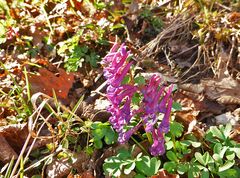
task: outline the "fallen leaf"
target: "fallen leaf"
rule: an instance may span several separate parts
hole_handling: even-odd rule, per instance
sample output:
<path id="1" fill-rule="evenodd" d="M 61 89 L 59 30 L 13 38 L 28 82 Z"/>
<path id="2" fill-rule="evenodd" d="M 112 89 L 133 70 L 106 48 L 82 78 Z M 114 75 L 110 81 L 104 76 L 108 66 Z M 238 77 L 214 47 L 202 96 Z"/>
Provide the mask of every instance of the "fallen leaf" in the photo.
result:
<path id="1" fill-rule="evenodd" d="M 236 125 L 239 119 L 240 118 L 235 117 L 231 112 L 227 112 L 227 113 L 222 114 L 215 117 L 216 123 L 218 125 L 222 125 L 220 124 L 225 125 L 228 123 L 231 123 L 232 125 Z"/>
<path id="2" fill-rule="evenodd" d="M 158 175 L 151 176 L 151 178 L 179 178 L 179 175 L 175 174 L 171 174 L 166 171 L 162 169 L 161 169 L 158 174 Z"/>
<path id="3" fill-rule="evenodd" d="M 86 171 L 82 173 L 79 178 L 94 178 L 94 177 L 91 172 L 87 171 Z"/>
<path id="4" fill-rule="evenodd" d="M 14 156 L 15 160 L 18 156 L 17 154 L 8 143 L 4 137 L 0 135 L 0 154 L 1 152 L 0 157 L 0 161 L 4 163 L 5 164 L 9 162 Z"/>
<path id="5" fill-rule="evenodd" d="M 229 16 L 229 21 L 233 22 L 237 22 L 240 21 L 240 13 L 238 12 L 232 12 Z"/>
<path id="6" fill-rule="evenodd" d="M 47 177 L 51 178 L 54 177 L 59 177 L 57 178 L 65 177 L 69 175 L 72 168 L 77 170 L 78 173 L 80 173 L 84 172 L 85 169 L 84 169 L 87 164 L 88 164 L 89 160 L 89 156 L 83 151 L 74 156 L 72 158 L 73 163 L 70 162 L 68 158 L 62 159 L 53 159 L 52 163 L 51 163 L 47 166 L 46 171 Z M 88 178 L 90 177 L 85 177 Z"/>
<path id="7" fill-rule="evenodd" d="M 231 77 L 222 76 L 221 78 L 217 79 L 206 80 L 202 80 L 202 84 L 204 87 L 205 93 L 206 95 L 209 99 L 218 101 L 221 104 L 240 104 L 240 97 L 239 93 L 240 83 Z"/>
<path id="8" fill-rule="evenodd" d="M 72 167 L 68 160 L 69 159 L 63 159 L 59 160 L 57 159 L 53 159 L 52 163 L 50 163 L 47 167 L 46 172 L 47 176 L 46 177 L 48 178 L 57 177 L 59 178 L 67 176 L 70 172 Z"/>
<path id="9" fill-rule="evenodd" d="M 31 89 L 32 93 L 34 93 L 41 92 L 50 96 L 53 96 L 53 89 L 59 99 L 66 99 L 68 95 L 68 93 L 74 81 L 74 76 L 75 75 L 66 73 L 63 69 L 59 69 L 59 73 L 58 76 L 44 68 L 40 68 L 42 69 L 39 69 L 39 75 L 37 75 L 29 74 L 29 81 L 31 85 Z"/>
<path id="10" fill-rule="evenodd" d="M 10 146 L 17 152 L 21 152 L 20 151 L 22 148 L 23 144 L 24 144 L 28 134 L 27 124 L 11 124 L 13 125 L 9 125 L 0 127 L 0 135 L 4 137 L 7 141 Z"/>

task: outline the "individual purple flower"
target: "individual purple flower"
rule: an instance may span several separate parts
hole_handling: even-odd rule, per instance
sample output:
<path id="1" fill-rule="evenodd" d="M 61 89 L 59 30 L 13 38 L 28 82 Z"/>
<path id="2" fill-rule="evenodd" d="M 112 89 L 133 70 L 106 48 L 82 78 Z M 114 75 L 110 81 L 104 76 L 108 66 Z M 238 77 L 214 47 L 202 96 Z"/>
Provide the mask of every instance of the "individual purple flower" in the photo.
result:
<path id="1" fill-rule="evenodd" d="M 170 127 L 170 119 L 169 121 L 170 117 L 171 111 L 173 101 L 171 97 L 170 96 L 172 92 L 173 86 L 172 84 L 169 88 L 169 89 L 163 100 L 168 101 L 167 106 L 163 106 L 163 107 L 167 107 L 166 108 L 163 119 L 159 127 L 159 128 L 161 131 L 162 132 L 167 133 L 169 131 Z M 166 105 L 166 101 L 164 104 Z M 162 109 L 160 108 L 159 108 L 160 110 Z"/>
<path id="2" fill-rule="evenodd" d="M 115 129 L 119 132 L 121 131 L 124 126 L 124 125 L 128 124 L 132 116 L 130 106 L 130 101 L 129 97 L 127 97 L 125 102 L 122 108 L 119 107 L 115 105 L 111 105 L 108 109 L 108 111 L 112 113 L 112 115 L 109 120 L 111 124 L 112 124 L 114 129 Z"/>
<path id="3" fill-rule="evenodd" d="M 125 77 L 129 70 L 132 64 L 132 62 L 128 63 L 126 60 L 129 56 L 130 54 L 131 53 L 126 51 L 126 47 L 123 43 L 120 47 L 118 51 L 118 44 L 115 44 L 110 51 L 110 53 L 104 57 L 104 58 L 101 63 L 102 63 L 103 66 L 105 66 L 104 71 L 104 77 L 108 80 L 108 84 L 113 86 L 116 87 L 120 85 L 124 77 Z"/>
<path id="4" fill-rule="evenodd" d="M 119 133 L 119 138 L 118 139 L 119 143 L 124 143 L 128 141 L 133 134 L 137 132 L 137 130 L 143 125 L 141 123 L 136 126 L 128 130 L 129 131 Z"/>
<path id="5" fill-rule="evenodd" d="M 127 96 L 129 96 L 131 99 L 133 95 L 137 90 L 137 87 L 136 86 L 128 85 L 122 85 L 116 88 L 111 86 L 108 87 L 107 92 L 107 96 L 110 101 L 114 104 L 119 105 L 123 99 Z"/>
<path id="6" fill-rule="evenodd" d="M 152 133 L 153 140 L 153 144 L 151 146 L 149 150 L 150 150 L 151 155 L 156 156 L 161 155 L 165 153 L 164 140 L 163 133 L 158 130 L 159 129 L 154 129 L 154 131 Z"/>

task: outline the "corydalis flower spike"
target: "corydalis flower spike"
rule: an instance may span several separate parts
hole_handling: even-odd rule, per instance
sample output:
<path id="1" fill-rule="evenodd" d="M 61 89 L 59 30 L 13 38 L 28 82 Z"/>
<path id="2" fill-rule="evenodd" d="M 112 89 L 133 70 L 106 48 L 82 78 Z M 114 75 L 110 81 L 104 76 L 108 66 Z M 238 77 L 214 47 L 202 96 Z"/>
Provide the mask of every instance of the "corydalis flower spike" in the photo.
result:
<path id="1" fill-rule="evenodd" d="M 165 152 L 164 143 L 164 133 L 167 133 L 169 130 L 169 119 L 171 111 L 172 103 L 171 93 L 172 91 L 172 87 L 171 85 L 166 93 L 165 91 L 165 87 L 160 85 L 161 79 L 158 75 L 153 75 L 145 86 L 134 85 L 133 83 L 126 84 L 122 84 L 123 79 L 128 73 L 133 62 L 128 62 L 127 59 L 130 55 L 130 51 L 127 51 L 126 47 L 123 43 L 121 46 L 115 44 L 110 51 L 103 60 L 102 63 L 104 67 L 104 75 L 107 80 L 108 85 L 107 91 L 107 95 L 108 99 L 111 103 L 108 110 L 112 115 L 109 120 L 115 130 L 118 132 L 119 136 L 118 140 L 120 143 L 124 143 L 128 141 L 131 136 L 144 124 L 145 132 L 152 133 L 153 143 L 150 149 L 151 154 L 155 156 L 163 154 Z M 139 108 L 133 109 L 131 104 L 135 93 L 139 94 L 144 97 L 139 104 Z M 138 124 L 129 130 L 126 130 L 127 126 L 131 124 L 134 117 L 134 121 L 138 120 Z M 157 126 L 159 120 L 158 117 L 159 113 L 163 113 L 164 115 L 163 119 L 159 126 Z"/>
<path id="2" fill-rule="evenodd" d="M 132 64 L 132 62 L 130 62 L 126 61 L 130 54 L 131 53 L 126 50 L 126 47 L 123 43 L 119 48 L 119 45 L 115 44 L 110 51 L 110 53 L 104 58 L 102 63 L 104 66 L 104 75 L 109 85 L 107 89 L 107 96 L 110 102 L 111 102 L 111 106 L 107 109 L 112 115 L 109 119 L 113 127 L 119 134 L 119 135 L 123 134 L 123 128 L 126 124 L 130 122 L 132 115 L 131 108 L 130 108 L 132 97 L 135 92 L 138 88 L 132 85 L 121 85 L 122 81 L 129 71 Z M 126 140 L 128 139 L 124 139 L 122 140 Z"/>
<path id="3" fill-rule="evenodd" d="M 145 86 L 142 90 L 142 92 L 144 97 L 143 104 L 144 102 L 145 113 L 143 117 L 143 121 L 145 125 L 145 131 L 148 132 L 152 132 L 154 128 L 154 126 L 158 120 L 157 114 L 158 116 L 159 112 L 158 110 L 159 106 L 159 101 L 162 94 L 164 90 L 164 88 L 163 86 L 160 90 L 159 88 L 160 82 L 161 81 L 159 76 L 155 75 L 153 75 L 150 80 L 148 85 Z"/>

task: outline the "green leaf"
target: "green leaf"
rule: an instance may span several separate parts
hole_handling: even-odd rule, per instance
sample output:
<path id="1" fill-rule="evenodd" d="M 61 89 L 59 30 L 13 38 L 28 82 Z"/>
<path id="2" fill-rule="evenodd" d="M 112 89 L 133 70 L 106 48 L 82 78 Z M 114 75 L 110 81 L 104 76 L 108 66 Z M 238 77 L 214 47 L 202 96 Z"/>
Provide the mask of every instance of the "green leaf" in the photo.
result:
<path id="1" fill-rule="evenodd" d="M 194 148 L 197 148 L 201 146 L 201 142 L 196 142 L 192 141 L 191 143 Z"/>
<path id="2" fill-rule="evenodd" d="M 115 25 L 114 25 L 111 27 L 110 28 L 111 32 L 112 31 L 116 29 L 125 28 L 125 26 L 123 24 L 119 23 Z"/>
<path id="3" fill-rule="evenodd" d="M 209 153 L 210 152 L 205 152 L 203 156 L 203 157 L 205 164 L 206 165 L 207 165 L 211 157 Z"/>
<path id="4" fill-rule="evenodd" d="M 239 178 L 239 172 L 235 169 L 227 169 L 227 170 L 220 172 L 216 173 L 222 178 L 230 178 L 228 177 L 233 178 Z"/>
<path id="5" fill-rule="evenodd" d="M 183 154 L 177 152 L 176 155 L 178 159 L 183 159 Z"/>
<path id="6" fill-rule="evenodd" d="M 222 159 L 223 158 L 225 153 L 228 149 L 228 147 L 227 146 L 223 146 L 221 150 L 220 151 L 219 155 Z"/>
<path id="7" fill-rule="evenodd" d="M 229 123 L 228 122 L 226 126 L 225 127 L 225 128 L 223 132 L 225 137 L 229 137 L 231 133 L 232 127 L 233 126 Z"/>
<path id="8" fill-rule="evenodd" d="M 180 137 L 182 134 L 184 129 L 182 124 L 174 121 L 170 124 L 170 131 L 172 135 L 176 137 Z"/>
<path id="9" fill-rule="evenodd" d="M 201 178 L 209 178 L 209 172 L 207 168 L 206 168 L 202 170 L 201 173 Z"/>
<path id="10" fill-rule="evenodd" d="M 228 160 L 234 160 L 235 157 L 235 155 L 236 157 L 235 152 L 231 151 L 227 151 L 225 155 Z"/>
<path id="11" fill-rule="evenodd" d="M 235 160 L 228 160 L 224 163 L 225 164 L 219 167 L 219 172 L 221 172 L 231 168 L 235 163 Z"/>
<path id="12" fill-rule="evenodd" d="M 146 82 L 144 77 L 142 76 L 138 76 L 134 78 L 134 83 L 137 83 L 139 85 L 145 85 Z"/>
<path id="13" fill-rule="evenodd" d="M 225 140 L 225 136 L 224 135 L 216 126 L 212 126 L 211 128 L 210 126 L 210 131 L 213 135 L 214 136 L 215 136 L 220 139 L 223 140 Z"/>
<path id="14" fill-rule="evenodd" d="M 6 41 L 6 36 L 5 33 L 6 35 L 6 30 L 4 26 L 4 24 L 3 26 L 0 22 L 0 44 L 7 42 Z"/>
<path id="15" fill-rule="evenodd" d="M 120 168 L 121 162 L 116 162 L 106 163 L 106 161 L 103 165 L 103 168 L 105 175 L 119 177 L 121 174 L 121 170 Z"/>
<path id="16" fill-rule="evenodd" d="M 138 171 L 146 175 L 147 176 L 151 176 L 157 173 L 161 163 L 160 160 L 159 160 L 155 157 L 154 157 L 150 159 L 150 157 L 148 156 L 143 156 L 141 160 L 137 161 L 136 162 L 136 167 Z"/>
<path id="17" fill-rule="evenodd" d="M 99 140 L 103 138 L 105 135 L 106 131 L 107 130 L 102 128 L 98 128 L 92 131 L 92 132 L 94 139 L 99 139 Z"/>
<path id="18" fill-rule="evenodd" d="M 178 162 L 178 159 L 176 155 L 173 151 L 168 151 L 166 154 L 167 158 L 171 161 Z"/>
<path id="19" fill-rule="evenodd" d="M 240 148 L 236 148 L 238 147 L 234 148 L 230 148 L 231 151 L 234 151 L 238 158 L 240 159 Z"/>
<path id="20" fill-rule="evenodd" d="M 80 47 L 81 52 L 83 53 L 87 53 L 88 52 L 88 48 L 85 44 L 84 46 Z"/>
<path id="21" fill-rule="evenodd" d="M 213 149 L 214 153 L 219 154 L 220 154 L 220 153 L 222 149 L 222 144 L 221 143 L 217 143 L 215 144 Z"/>
<path id="22" fill-rule="evenodd" d="M 165 162 L 163 166 L 164 169 L 166 170 L 170 173 L 174 173 L 177 165 L 176 164 L 176 163 L 172 161 L 170 162 Z"/>
<path id="23" fill-rule="evenodd" d="M 136 92 L 136 94 L 135 92 L 132 98 L 132 103 L 135 105 L 139 105 L 140 101 L 141 103 L 142 97 L 139 93 Z"/>
<path id="24" fill-rule="evenodd" d="M 213 154 L 213 159 L 217 162 L 215 163 L 223 164 L 223 161 L 219 154 Z"/>
<path id="25" fill-rule="evenodd" d="M 128 150 L 124 149 L 120 149 L 118 152 L 118 153 L 117 157 L 122 160 L 124 160 L 128 158 L 131 158 L 131 154 Z"/>
<path id="26" fill-rule="evenodd" d="M 130 78 L 131 80 L 130 75 L 127 75 L 123 78 L 122 83 L 123 84 L 129 84 L 130 80 L 131 82 Z"/>
<path id="27" fill-rule="evenodd" d="M 195 158 L 196 158 L 198 162 L 205 166 L 206 166 L 209 160 L 209 156 L 210 156 L 208 152 L 204 152 L 206 153 L 203 155 L 202 155 L 198 152 L 195 153 Z"/>
<path id="28" fill-rule="evenodd" d="M 69 142 L 67 138 L 64 138 L 61 143 L 61 144 L 63 148 L 68 149 L 69 146 Z"/>
<path id="29" fill-rule="evenodd" d="M 177 111 L 181 111 L 182 109 L 182 108 L 181 104 L 177 102 L 173 102 L 172 106 L 172 110 L 173 112 Z"/>
<path id="30" fill-rule="evenodd" d="M 94 139 L 94 144 L 95 148 L 100 149 L 102 148 L 103 144 L 101 140 L 99 139 Z"/>
<path id="31" fill-rule="evenodd" d="M 187 148 L 184 144 L 181 144 L 183 143 L 179 141 L 175 141 L 175 148 L 179 151 L 188 149 Z"/>
<path id="32" fill-rule="evenodd" d="M 109 126 L 106 130 L 104 140 L 106 144 L 111 145 L 109 144 L 114 144 L 117 140 L 117 135 L 111 127 Z"/>
<path id="33" fill-rule="evenodd" d="M 99 54 L 98 56 L 95 52 L 91 52 L 90 55 L 86 55 L 86 61 L 89 62 L 92 67 L 96 68 L 97 66 L 97 62 L 100 57 L 99 58 Z"/>
<path id="34" fill-rule="evenodd" d="M 182 143 L 180 144 L 187 148 L 189 146 L 193 143 L 192 142 L 191 140 L 183 140 L 179 143 Z"/>
<path id="35" fill-rule="evenodd" d="M 169 141 L 165 143 L 166 149 L 167 150 L 169 150 L 173 148 L 173 141 Z"/>
<path id="36" fill-rule="evenodd" d="M 34 175 L 30 178 L 42 178 L 42 175 Z"/>
<path id="37" fill-rule="evenodd" d="M 136 162 L 131 162 L 131 163 L 125 166 L 124 170 L 124 174 L 128 175 L 129 174 L 130 174 L 132 170 L 134 170 L 136 164 L 134 163 Z"/>
<path id="38" fill-rule="evenodd" d="M 182 175 L 186 173 L 189 169 L 189 165 L 187 164 L 181 163 L 183 164 L 179 164 L 177 168 L 177 172 Z"/>
<path id="39" fill-rule="evenodd" d="M 188 178 L 195 178 L 199 176 L 199 173 L 200 171 L 198 167 L 194 165 L 192 165 L 189 170 L 188 173 Z"/>

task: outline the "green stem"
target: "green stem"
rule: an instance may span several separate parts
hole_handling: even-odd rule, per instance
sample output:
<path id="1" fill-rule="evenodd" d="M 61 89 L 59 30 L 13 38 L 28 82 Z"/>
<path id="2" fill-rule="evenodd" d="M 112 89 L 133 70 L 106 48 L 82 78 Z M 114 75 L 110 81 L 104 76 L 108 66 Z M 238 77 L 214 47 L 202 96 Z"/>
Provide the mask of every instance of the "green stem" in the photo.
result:
<path id="1" fill-rule="evenodd" d="M 142 149 L 143 153 L 144 151 L 149 157 L 150 155 L 144 147 L 133 137 L 130 138 L 136 143 L 138 147 Z"/>
<path id="2" fill-rule="evenodd" d="M 148 132 L 146 132 L 146 135 L 150 144 L 152 145 L 153 143 L 153 141 L 150 133 Z"/>

